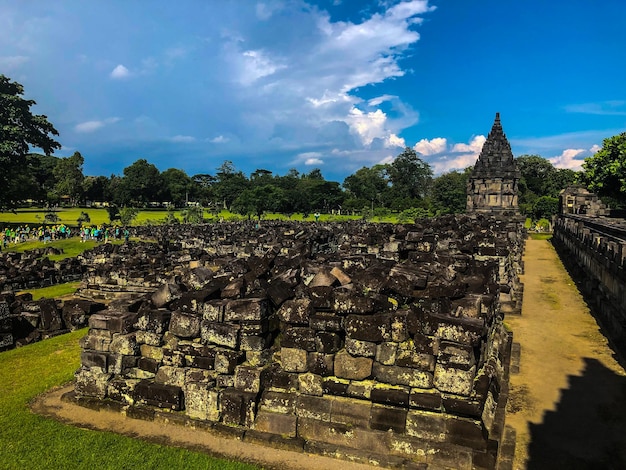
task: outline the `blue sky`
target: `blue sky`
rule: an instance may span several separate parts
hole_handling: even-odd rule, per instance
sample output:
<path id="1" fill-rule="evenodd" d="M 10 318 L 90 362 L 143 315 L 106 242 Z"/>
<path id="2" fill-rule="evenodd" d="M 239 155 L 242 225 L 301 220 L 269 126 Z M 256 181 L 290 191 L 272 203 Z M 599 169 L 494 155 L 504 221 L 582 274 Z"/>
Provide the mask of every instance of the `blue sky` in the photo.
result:
<path id="1" fill-rule="evenodd" d="M 214 172 L 227 159 L 246 174 L 262 167 L 282 176 L 292 167 L 303 173 L 319 167 L 326 179 L 341 181 L 359 168 L 393 160 L 406 146 L 413 147 L 438 173 L 473 165 L 498 110 L 515 156 L 531 153 L 548 158 L 558 167 L 575 168 L 602 145 L 603 139 L 626 130 L 626 3 L 622 0 L 479 0 L 203 0 L 91 0 L 0 0 L 0 72 L 25 85 L 26 97 L 37 100 L 36 113 L 45 114 L 60 132 L 61 157 L 80 151 L 85 158 L 84 172 L 88 175 L 117 174 L 140 157 L 162 169 L 183 168 L 189 175 Z"/>

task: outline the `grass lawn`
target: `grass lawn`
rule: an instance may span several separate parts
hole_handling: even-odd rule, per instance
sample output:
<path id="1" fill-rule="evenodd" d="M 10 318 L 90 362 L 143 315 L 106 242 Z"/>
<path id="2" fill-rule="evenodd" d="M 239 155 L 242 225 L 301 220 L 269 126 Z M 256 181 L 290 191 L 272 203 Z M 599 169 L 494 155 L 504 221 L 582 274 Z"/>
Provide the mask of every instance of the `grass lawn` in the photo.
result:
<path id="1" fill-rule="evenodd" d="M 51 388 L 72 380 L 74 371 L 79 367 L 80 348 L 77 341 L 88 332 L 84 329 L 17 349 L 0 353 L 0 469 L 56 469 L 86 469 L 113 470 L 134 468 L 143 469 L 213 469 L 240 470 L 257 468 L 250 465 L 213 458 L 204 454 L 149 443 L 110 433 L 75 428 L 31 413 L 27 404 L 37 395 Z"/>
<path id="2" fill-rule="evenodd" d="M 534 240 L 548 240 L 552 238 L 553 234 L 551 233 L 529 233 L 529 237 Z"/>
<path id="3" fill-rule="evenodd" d="M 99 243 L 93 240 L 82 242 L 79 237 L 73 237 L 68 239 L 57 240 L 47 243 L 36 241 L 32 241 L 16 244 L 10 244 L 6 250 L 6 251 L 17 252 L 22 252 L 35 249 L 50 247 L 63 250 L 63 253 L 56 255 L 49 255 L 48 258 L 52 261 L 58 261 L 66 258 L 75 257 L 82 253 L 82 252 L 93 248 L 99 244 L 104 242 Z M 122 244 L 123 240 L 111 240 L 110 243 L 115 244 Z"/>
<path id="4" fill-rule="evenodd" d="M 38 300 L 42 298 L 57 298 L 72 294 L 74 294 L 80 285 L 80 282 L 71 282 L 65 283 L 42 288 L 33 289 L 29 289 L 18 292 L 19 294 L 26 293 L 31 293 L 33 296 L 33 300 Z"/>

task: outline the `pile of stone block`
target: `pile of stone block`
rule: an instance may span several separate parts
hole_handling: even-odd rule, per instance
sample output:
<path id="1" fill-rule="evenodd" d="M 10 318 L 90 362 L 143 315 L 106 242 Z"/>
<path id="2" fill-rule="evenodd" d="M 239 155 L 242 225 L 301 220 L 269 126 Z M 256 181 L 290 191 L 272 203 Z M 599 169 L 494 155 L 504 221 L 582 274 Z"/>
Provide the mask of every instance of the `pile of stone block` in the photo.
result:
<path id="1" fill-rule="evenodd" d="M 163 234 L 179 263 L 178 273 L 156 291 L 133 301 L 119 302 L 89 318 L 90 333 L 82 340 L 82 365 L 76 374 L 75 399 L 82 402 L 116 403 L 128 415 L 154 417 L 155 410 L 207 425 L 232 427 L 251 439 L 286 442 L 308 451 L 390 465 L 407 462 L 464 468 L 494 468 L 503 428 L 504 410 L 508 393 L 508 366 L 511 338 L 502 323 L 500 296 L 503 288 L 515 289 L 524 237 L 522 226 L 475 215 L 438 218 L 413 225 L 355 224 L 342 225 L 273 223 L 256 230 L 250 226 L 204 226 Z M 195 250 L 196 257 L 184 256 L 185 250 Z"/>
<path id="2" fill-rule="evenodd" d="M 0 350 L 21 346 L 86 327 L 88 323 L 89 316 L 105 308 L 104 304 L 81 299 L 67 300 L 42 299 L 34 301 L 31 294 L 14 295 L 13 293 L 2 293 L 0 297 Z"/>
<path id="3" fill-rule="evenodd" d="M 59 261 L 50 261 L 47 255 L 61 253 L 57 250 L 50 247 L 22 252 L 6 252 L 0 253 L 0 292 L 9 291 L 17 292 L 21 290 L 45 287 L 61 283 L 81 281 L 83 272 L 83 266 L 77 258 L 69 258 Z"/>

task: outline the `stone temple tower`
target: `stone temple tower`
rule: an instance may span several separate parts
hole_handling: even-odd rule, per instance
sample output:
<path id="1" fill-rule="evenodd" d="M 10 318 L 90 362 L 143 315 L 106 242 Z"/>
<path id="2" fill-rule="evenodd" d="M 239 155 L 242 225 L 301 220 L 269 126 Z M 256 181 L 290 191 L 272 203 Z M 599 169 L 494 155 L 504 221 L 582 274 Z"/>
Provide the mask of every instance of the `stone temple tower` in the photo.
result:
<path id="1" fill-rule="evenodd" d="M 499 113 L 496 113 L 495 120 L 468 181 L 467 192 L 467 212 L 482 212 L 487 213 L 518 212 L 518 185 L 521 175 L 512 154 L 511 148 L 501 125 Z"/>

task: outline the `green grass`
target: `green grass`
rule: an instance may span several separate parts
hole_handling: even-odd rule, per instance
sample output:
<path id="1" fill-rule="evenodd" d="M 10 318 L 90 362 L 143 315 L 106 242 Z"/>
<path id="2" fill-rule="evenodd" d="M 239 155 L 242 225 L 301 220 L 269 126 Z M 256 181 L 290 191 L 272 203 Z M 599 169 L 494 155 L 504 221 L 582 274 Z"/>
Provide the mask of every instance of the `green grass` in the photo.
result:
<path id="1" fill-rule="evenodd" d="M 29 289 L 18 292 L 21 293 L 31 293 L 34 300 L 38 300 L 42 298 L 55 298 L 62 297 L 67 295 L 74 294 L 80 285 L 80 282 L 68 282 L 70 283 L 65 283 L 47 287 L 34 289 Z"/>
<path id="2" fill-rule="evenodd" d="M 240 470 L 256 468 L 250 465 L 213 458 L 204 454 L 145 442 L 112 433 L 79 429 L 31 413 L 28 406 L 29 402 L 44 391 L 72 380 L 74 371 L 80 366 L 78 339 L 87 333 L 85 329 L 30 345 L 25 347 L 0 353 L 0 469 L 61 470 L 87 469 L 112 470 L 133 468 L 144 469 L 217 469 Z"/>
<path id="3" fill-rule="evenodd" d="M 73 237 L 68 239 L 57 240 L 47 243 L 36 241 L 30 241 L 17 244 L 10 244 L 6 250 L 6 251 L 17 252 L 22 252 L 37 249 L 50 247 L 63 250 L 63 253 L 56 255 L 49 255 L 48 258 L 52 261 L 57 261 L 68 258 L 75 257 L 85 251 L 93 248 L 103 242 L 99 243 L 93 240 L 82 242 L 79 237 Z M 110 243 L 115 244 L 122 244 L 123 240 L 110 240 Z"/>
<path id="4" fill-rule="evenodd" d="M 552 233 L 529 233 L 529 237 L 534 240 L 548 240 L 552 238 Z"/>

